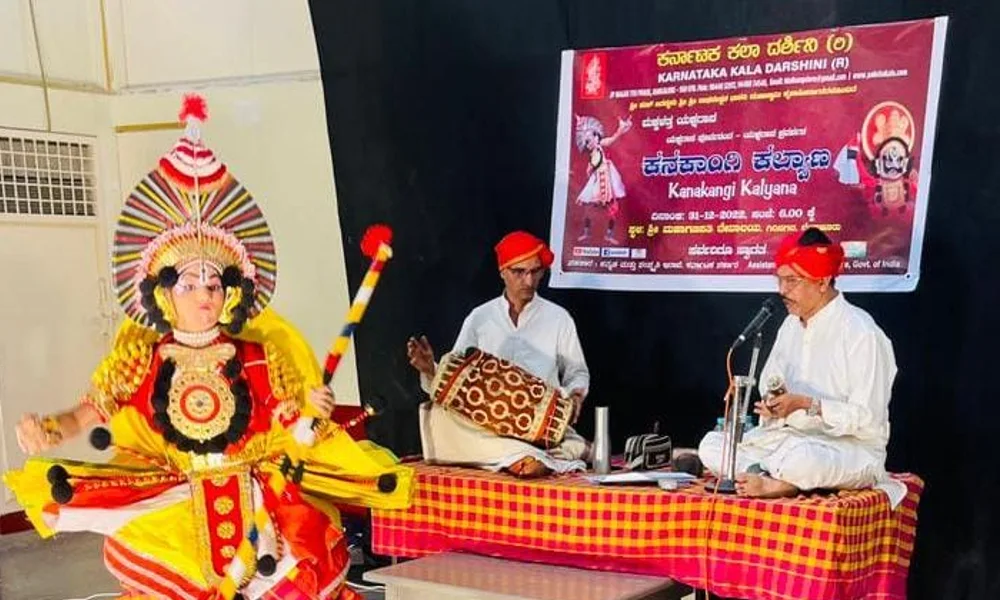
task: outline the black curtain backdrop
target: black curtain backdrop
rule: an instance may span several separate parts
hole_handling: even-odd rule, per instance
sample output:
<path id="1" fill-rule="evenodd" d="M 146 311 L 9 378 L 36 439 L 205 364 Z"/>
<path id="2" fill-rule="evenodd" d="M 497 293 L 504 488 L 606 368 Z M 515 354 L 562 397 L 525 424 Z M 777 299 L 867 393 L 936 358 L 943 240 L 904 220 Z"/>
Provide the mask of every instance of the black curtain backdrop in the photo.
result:
<path id="1" fill-rule="evenodd" d="M 1000 598 L 1000 479 L 997 392 L 992 379 L 992 346 L 998 335 L 996 274 L 1000 141 L 998 85 L 1000 3 L 995 0 L 944 1 L 864 0 L 702 0 L 695 2 L 634 0 L 312 0 L 311 9 L 319 50 L 350 285 L 355 290 L 368 264 L 357 249 L 360 235 L 369 224 L 386 221 L 396 229 L 395 257 L 388 266 L 356 338 L 362 394 L 384 396 L 392 410 L 369 428 L 372 437 L 403 455 L 420 451 L 415 405 L 424 398 L 405 356 L 405 341 L 410 334 L 427 334 L 439 353 L 450 348 L 467 311 L 501 290 L 491 247 L 507 231 L 524 227 L 547 239 L 552 197 L 560 50 L 695 40 L 943 16 L 951 16 L 920 286 L 914 294 L 849 294 L 851 300 L 871 312 L 893 341 L 899 368 L 891 409 L 890 470 L 915 472 L 926 480 L 910 580 L 910 598 Z M 762 295 L 710 293 L 624 293 L 549 289 L 543 293 L 573 313 L 594 378 L 589 405 L 609 404 L 616 452 L 627 435 L 646 431 L 655 417 L 680 445 L 694 445 L 721 412 L 725 349 L 759 305 Z M 587 436 L 592 432 L 593 412 L 586 413 L 579 429 Z M 777 319 L 766 330 L 769 348 Z"/>

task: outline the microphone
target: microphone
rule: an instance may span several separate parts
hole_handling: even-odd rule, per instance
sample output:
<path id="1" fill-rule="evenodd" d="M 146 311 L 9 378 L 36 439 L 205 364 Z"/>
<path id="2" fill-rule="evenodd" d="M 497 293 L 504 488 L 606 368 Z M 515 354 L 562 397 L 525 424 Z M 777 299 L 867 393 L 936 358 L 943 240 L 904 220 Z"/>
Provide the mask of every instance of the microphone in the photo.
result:
<path id="1" fill-rule="evenodd" d="M 775 302 L 774 298 L 767 298 L 763 303 L 760 309 L 732 344 L 731 350 L 743 344 L 752 335 L 758 332 L 773 314 Z"/>

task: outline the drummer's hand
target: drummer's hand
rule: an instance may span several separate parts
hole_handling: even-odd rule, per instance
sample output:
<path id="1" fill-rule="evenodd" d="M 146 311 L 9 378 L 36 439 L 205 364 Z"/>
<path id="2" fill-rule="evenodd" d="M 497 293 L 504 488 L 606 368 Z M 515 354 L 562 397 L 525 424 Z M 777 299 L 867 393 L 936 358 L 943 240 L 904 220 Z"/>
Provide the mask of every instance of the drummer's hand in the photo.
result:
<path id="1" fill-rule="evenodd" d="M 52 448 L 56 445 L 50 442 L 50 436 L 46 433 L 40 416 L 33 413 L 29 413 L 24 415 L 16 427 L 16 437 L 21 450 L 30 456 Z"/>
<path id="2" fill-rule="evenodd" d="M 581 411 L 583 402 L 585 397 L 585 390 L 578 388 L 570 392 L 569 398 L 573 403 L 574 408 L 571 423 L 574 424 L 578 421 Z"/>
<path id="3" fill-rule="evenodd" d="M 410 337 L 407 343 L 407 354 L 410 364 L 421 373 L 429 377 L 433 377 L 435 373 L 434 356 L 434 352 L 425 335 L 418 338 Z"/>
<path id="4" fill-rule="evenodd" d="M 324 386 L 311 390 L 309 397 L 309 401 L 312 406 L 322 418 L 328 419 L 331 415 L 336 405 L 335 394 L 327 387 Z"/>

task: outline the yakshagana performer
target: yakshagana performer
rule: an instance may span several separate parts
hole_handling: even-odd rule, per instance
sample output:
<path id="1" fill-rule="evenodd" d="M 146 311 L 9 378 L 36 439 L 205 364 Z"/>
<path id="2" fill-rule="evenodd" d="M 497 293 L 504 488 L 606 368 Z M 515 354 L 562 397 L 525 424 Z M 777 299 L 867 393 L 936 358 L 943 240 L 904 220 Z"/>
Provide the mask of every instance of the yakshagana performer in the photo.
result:
<path id="1" fill-rule="evenodd" d="M 329 420 L 334 403 L 311 349 L 299 333 L 267 307 L 275 288 L 277 265 L 271 232 L 254 198 L 202 142 L 199 125 L 206 119 L 203 99 L 188 96 L 180 118 L 188 123 L 185 134 L 131 193 L 120 216 L 114 238 L 113 266 L 116 295 L 126 314 L 112 350 L 94 374 L 92 386 L 73 410 L 48 416 L 27 415 L 17 427 L 19 443 L 29 455 L 48 450 L 98 424 L 90 439 L 98 449 L 111 447 L 115 455 L 105 464 L 34 457 L 4 478 L 43 538 L 60 532 L 89 531 L 105 535 L 104 559 L 109 570 L 121 583 L 127 597 L 205 600 L 230 596 L 217 591 L 227 578 L 243 598 L 361 598 L 344 584 L 349 560 L 335 502 L 382 508 L 406 508 L 411 500 L 412 472 L 385 448 L 352 440 L 343 427 Z M 302 415 L 316 415 L 314 444 L 304 448 L 294 427 Z M 287 474 L 294 483 L 279 491 L 269 483 Z M 286 459 L 294 447 L 302 460 L 294 470 Z M 246 547 L 250 557 L 238 562 Z"/>

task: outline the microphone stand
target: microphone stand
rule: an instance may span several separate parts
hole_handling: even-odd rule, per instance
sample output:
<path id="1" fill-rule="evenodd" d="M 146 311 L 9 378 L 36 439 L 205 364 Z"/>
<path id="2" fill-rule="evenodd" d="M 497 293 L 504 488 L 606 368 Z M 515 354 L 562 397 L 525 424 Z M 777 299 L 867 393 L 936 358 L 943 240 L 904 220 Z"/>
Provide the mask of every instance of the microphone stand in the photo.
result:
<path id="1" fill-rule="evenodd" d="M 758 330 L 754 339 L 748 375 L 734 377 L 734 397 L 731 401 L 730 408 L 724 427 L 723 434 L 725 438 L 724 446 L 727 450 L 723 465 L 723 476 L 720 480 L 717 489 L 720 493 L 731 494 L 736 493 L 736 478 L 737 446 L 742 441 L 743 433 L 743 416 L 747 414 L 753 389 L 756 384 L 756 375 L 757 365 L 762 344 L 762 333 Z"/>

